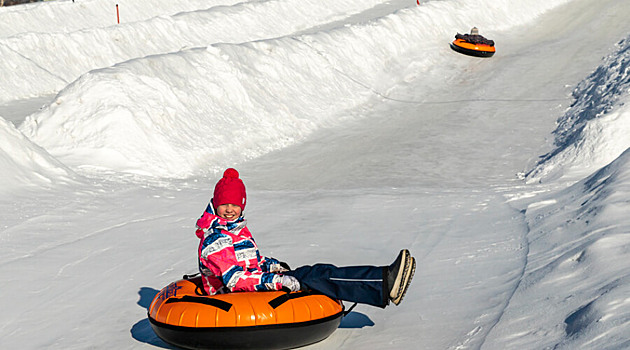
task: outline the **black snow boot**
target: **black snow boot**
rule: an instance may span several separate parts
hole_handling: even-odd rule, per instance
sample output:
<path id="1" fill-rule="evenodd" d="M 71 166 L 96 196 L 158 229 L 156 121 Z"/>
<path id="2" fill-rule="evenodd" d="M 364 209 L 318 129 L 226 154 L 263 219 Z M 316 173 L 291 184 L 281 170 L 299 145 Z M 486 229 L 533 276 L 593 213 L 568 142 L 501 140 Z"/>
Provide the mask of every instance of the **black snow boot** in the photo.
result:
<path id="1" fill-rule="evenodd" d="M 388 268 L 387 275 L 387 279 L 389 295 L 389 299 L 397 306 L 402 300 L 412 280 L 415 270 L 415 260 L 407 249 L 402 249 L 397 258 Z"/>

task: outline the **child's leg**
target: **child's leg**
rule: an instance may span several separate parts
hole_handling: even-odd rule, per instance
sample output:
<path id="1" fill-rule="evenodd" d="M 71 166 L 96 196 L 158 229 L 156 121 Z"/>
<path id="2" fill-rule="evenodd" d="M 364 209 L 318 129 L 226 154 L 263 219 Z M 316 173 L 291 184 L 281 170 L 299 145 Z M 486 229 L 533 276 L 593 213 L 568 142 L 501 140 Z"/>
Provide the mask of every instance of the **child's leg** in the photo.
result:
<path id="1" fill-rule="evenodd" d="M 330 297 L 346 301 L 367 304 L 384 308 L 389 303 L 387 283 L 387 267 L 365 266 L 339 267 L 328 264 L 317 264 L 312 266 L 303 266 L 291 271 L 285 272 L 284 274 L 296 277 L 300 282 L 302 286 L 318 291 Z"/>

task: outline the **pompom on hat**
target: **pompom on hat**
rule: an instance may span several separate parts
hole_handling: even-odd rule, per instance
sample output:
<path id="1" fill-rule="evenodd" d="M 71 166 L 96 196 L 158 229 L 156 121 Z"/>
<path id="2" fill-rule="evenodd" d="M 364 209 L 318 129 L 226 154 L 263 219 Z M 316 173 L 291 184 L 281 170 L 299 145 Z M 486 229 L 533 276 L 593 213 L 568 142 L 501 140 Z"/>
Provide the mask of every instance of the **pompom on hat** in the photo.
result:
<path id="1" fill-rule="evenodd" d="M 225 204 L 232 204 L 240 206 L 243 211 L 245 209 L 246 201 L 246 190 L 244 184 L 240 178 L 237 169 L 229 168 L 225 170 L 222 178 L 217 183 L 214 190 L 214 193 L 212 202 L 215 209 L 219 206 Z"/>

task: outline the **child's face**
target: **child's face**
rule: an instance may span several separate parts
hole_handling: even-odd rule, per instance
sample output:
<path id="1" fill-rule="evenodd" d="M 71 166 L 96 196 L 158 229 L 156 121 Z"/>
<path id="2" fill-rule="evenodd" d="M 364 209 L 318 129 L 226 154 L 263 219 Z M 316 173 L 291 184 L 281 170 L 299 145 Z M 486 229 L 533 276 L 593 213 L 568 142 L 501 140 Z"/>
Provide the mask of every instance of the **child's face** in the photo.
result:
<path id="1" fill-rule="evenodd" d="M 220 217 L 230 221 L 235 220 L 239 217 L 241 216 L 242 210 L 240 206 L 232 204 L 225 204 L 221 205 L 216 208 L 217 214 Z"/>

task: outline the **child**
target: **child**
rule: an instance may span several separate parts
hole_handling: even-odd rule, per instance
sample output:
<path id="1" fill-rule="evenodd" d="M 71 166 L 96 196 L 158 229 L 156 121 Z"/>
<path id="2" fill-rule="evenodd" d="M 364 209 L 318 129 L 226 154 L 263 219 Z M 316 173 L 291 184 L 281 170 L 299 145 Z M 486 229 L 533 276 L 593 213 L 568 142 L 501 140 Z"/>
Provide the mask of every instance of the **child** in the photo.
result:
<path id="1" fill-rule="evenodd" d="M 474 44 L 483 44 L 491 46 L 494 46 L 494 41 L 489 39 L 487 39 L 483 36 L 479 34 L 479 31 L 477 27 L 473 27 L 470 34 L 461 34 L 457 33 L 455 37 L 457 39 L 461 39 L 467 42 Z"/>
<path id="2" fill-rule="evenodd" d="M 318 264 L 311 266 L 303 266 L 291 271 L 288 265 L 273 258 L 261 256 L 244 218 L 243 211 L 246 205 L 246 194 L 245 187 L 236 170 L 229 167 L 215 186 L 213 197 L 202 215 L 198 220 L 196 233 L 200 240 L 198 251 L 200 270 L 205 290 L 210 295 L 231 292 L 276 290 L 287 289 L 294 291 L 310 289 L 318 291 L 332 298 L 351 302 L 362 303 L 384 308 L 391 300 L 396 306 L 400 303 L 412 279 L 415 269 L 415 260 L 406 249 L 402 250 L 392 265 L 386 266 L 362 266 L 338 267 L 328 264 Z"/>

